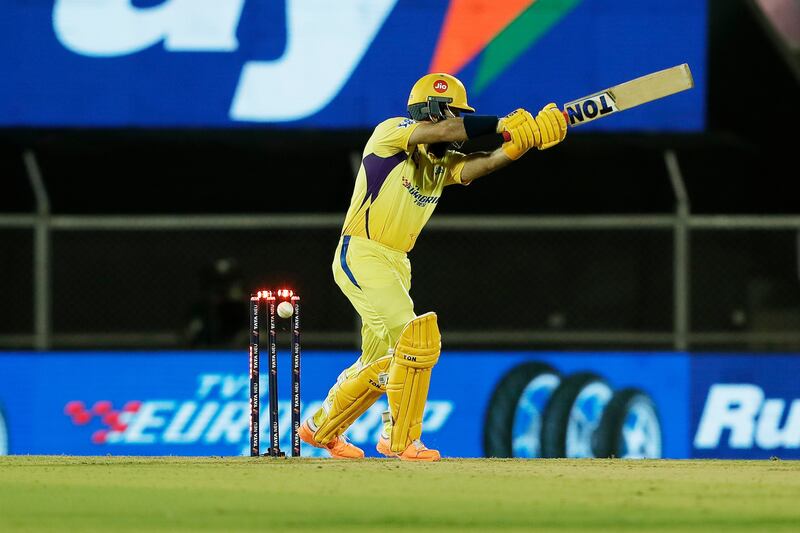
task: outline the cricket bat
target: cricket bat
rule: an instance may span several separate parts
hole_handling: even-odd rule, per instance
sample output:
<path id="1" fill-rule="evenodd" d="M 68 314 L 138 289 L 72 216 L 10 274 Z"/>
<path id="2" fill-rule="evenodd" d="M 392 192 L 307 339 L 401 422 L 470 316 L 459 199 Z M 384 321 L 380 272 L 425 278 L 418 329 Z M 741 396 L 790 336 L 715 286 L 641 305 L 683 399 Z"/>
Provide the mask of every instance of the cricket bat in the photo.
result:
<path id="1" fill-rule="evenodd" d="M 574 127 L 662 98 L 692 88 L 695 84 L 688 64 L 682 64 L 674 67 L 652 73 L 570 102 L 564 105 L 563 112 L 568 124 Z M 507 132 L 503 132 L 504 140 L 509 141 L 511 136 Z"/>

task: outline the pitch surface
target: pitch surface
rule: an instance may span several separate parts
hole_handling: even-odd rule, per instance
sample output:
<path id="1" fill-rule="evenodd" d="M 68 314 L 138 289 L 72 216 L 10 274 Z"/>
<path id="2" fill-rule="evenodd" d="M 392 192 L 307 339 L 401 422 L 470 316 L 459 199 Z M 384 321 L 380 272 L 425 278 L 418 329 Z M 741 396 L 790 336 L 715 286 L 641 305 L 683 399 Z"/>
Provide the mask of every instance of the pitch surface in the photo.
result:
<path id="1" fill-rule="evenodd" d="M 257 530 L 328 531 L 412 529 L 416 531 L 567 530 L 762 530 L 800 530 L 800 461 L 632 461 L 610 460 L 446 460 L 436 464 L 412 464 L 390 460 L 366 460 L 354 462 L 315 459 L 219 458 L 53 457 L 0 457 L 0 531 L 230 531 Z"/>

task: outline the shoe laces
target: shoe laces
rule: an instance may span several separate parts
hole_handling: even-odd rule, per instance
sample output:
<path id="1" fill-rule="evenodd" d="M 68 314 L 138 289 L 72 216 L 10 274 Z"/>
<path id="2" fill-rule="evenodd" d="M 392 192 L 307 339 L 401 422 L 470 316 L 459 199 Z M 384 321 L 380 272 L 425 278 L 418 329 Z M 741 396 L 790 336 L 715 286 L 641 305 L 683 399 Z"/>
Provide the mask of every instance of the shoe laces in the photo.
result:
<path id="1" fill-rule="evenodd" d="M 412 441 L 412 443 L 418 451 L 427 450 L 427 448 L 424 444 L 420 439 L 415 439 L 417 440 Z"/>
<path id="2" fill-rule="evenodd" d="M 329 445 L 330 448 L 345 447 L 349 445 L 349 439 L 344 435 L 339 435 L 336 440 L 330 442 Z"/>

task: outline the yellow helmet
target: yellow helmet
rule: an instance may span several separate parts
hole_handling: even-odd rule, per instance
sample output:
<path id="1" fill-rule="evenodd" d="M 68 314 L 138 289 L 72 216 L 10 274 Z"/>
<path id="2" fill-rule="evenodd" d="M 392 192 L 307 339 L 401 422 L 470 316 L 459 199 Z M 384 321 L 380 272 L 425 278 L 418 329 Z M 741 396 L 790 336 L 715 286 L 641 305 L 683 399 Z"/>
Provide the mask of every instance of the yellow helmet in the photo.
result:
<path id="1" fill-rule="evenodd" d="M 408 100 L 408 110 L 414 120 L 439 119 L 445 118 L 443 108 L 450 107 L 466 112 L 472 112 L 476 111 L 467 102 L 466 90 L 462 82 L 453 76 L 445 73 L 431 73 L 420 78 L 413 86 Z"/>

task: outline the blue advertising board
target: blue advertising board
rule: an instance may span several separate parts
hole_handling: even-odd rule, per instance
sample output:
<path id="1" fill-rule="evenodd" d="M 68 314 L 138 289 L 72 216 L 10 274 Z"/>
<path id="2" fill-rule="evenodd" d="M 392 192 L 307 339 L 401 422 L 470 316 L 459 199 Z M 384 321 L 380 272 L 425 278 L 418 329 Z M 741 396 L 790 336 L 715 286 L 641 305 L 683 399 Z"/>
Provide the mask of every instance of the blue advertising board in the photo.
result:
<path id="1" fill-rule="evenodd" d="M 707 3 L 694 0 L 515 0 L 500 2 L 473 0 L 426 2 L 419 0 L 114 0 L 55 0 L 30 2 L 2 2 L 0 12 L 0 126 L 179 127 L 224 127 L 266 124 L 305 128 L 370 128 L 390 116 L 404 115 L 408 92 L 414 81 L 429 71 L 445 71 L 460 77 L 469 90 L 470 103 L 481 113 L 502 115 L 520 106 L 536 109 L 552 101 L 563 103 L 651 72 L 687 62 L 692 68 L 698 88 L 588 125 L 584 129 L 697 131 L 704 127 Z"/>
<path id="2" fill-rule="evenodd" d="M 247 353 L 217 352 L 76 352 L 72 353 L 0 353 L 0 410 L 5 416 L 5 451 L 14 454 L 140 455 L 240 455 L 248 453 L 249 421 Z M 434 370 L 428 405 L 423 421 L 425 442 L 450 457 L 511 456 L 532 457 L 558 454 L 554 449 L 565 446 L 569 456 L 592 456 L 592 433 L 608 422 L 601 411 L 624 391 L 639 390 L 656 407 L 649 423 L 634 407 L 626 412 L 626 433 L 638 435 L 651 456 L 678 458 L 689 456 L 689 362 L 686 354 L 648 353 L 445 352 Z M 308 351 L 303 354 L 302 409 L 304 419 L 318 409 L 338 374 L 353 362 L 353 353 Z M 386 403 L 382 398 L 348 429 L 348 436 L 373 457 Z M 289 449 L 289 371 L 280 373 L 279 390 L 282 449 Z M 553 406 L 566 405 L 568 417 L 561 420 L 558 412 L 537 412 L 533 405 L 549 385 Z M 322 450 L 303 446 L 304 456 L 322 455 Z M 280 353 L 279 370 L 288 369 L 288 354 Z M 560 436 L 547 440 L 542 436 L 553 427 Z M 265 381 L 261 389 L 263 406 L 268 397 Z M 569 385 L 581 384 L 569 400 Z M 269 425 L 261 424 L 263 434 Z"/>
<path id="3" fill-rule="evenodd" d="M 800 459 L 800 356 L 775 354 L 705 354 L 692 357 L 692 404 L 693 456 L 703 458 L 768 458 L 775 456 L 784 459 Z"/>
<path id="4" fill-rule="evenodd" d="M 596 456 L 688 458 L 800 458 L 800 354 L 723 354 L 570 352 L 445 352 L 435 368 L 423 425 L 425 442 L 451 457 L 589 457 Z M 247 453 L 249 425 L 247 355 L 236 352 L 122 352 L 16 353 L 0 353 L 0 454 L 239 455 Z M 318 409 L 339 372 L 353 362 L 353 353 L 308 351 L 303 356 L 302 417 Z M 348 436 L 372 456 L 387 405 L 382 398 L 349 428 Z M 281 428 L 289 428 L 289 375 L 283 372 L 279 386 Z M 304 456 L 320 456 L 322 450 L 303 446 Z M 280 368 L 288 368 L 288 354 L 281 353 Z M 282 448 L 289 449 L 289 434 L 282 432 Z M 266 382 L 261 384 L 262 404 L 267 398 Z"/>

